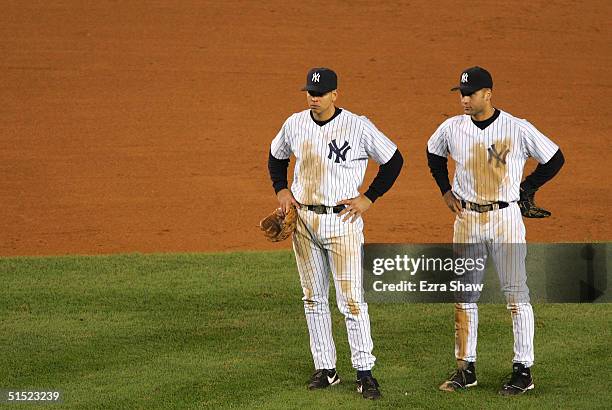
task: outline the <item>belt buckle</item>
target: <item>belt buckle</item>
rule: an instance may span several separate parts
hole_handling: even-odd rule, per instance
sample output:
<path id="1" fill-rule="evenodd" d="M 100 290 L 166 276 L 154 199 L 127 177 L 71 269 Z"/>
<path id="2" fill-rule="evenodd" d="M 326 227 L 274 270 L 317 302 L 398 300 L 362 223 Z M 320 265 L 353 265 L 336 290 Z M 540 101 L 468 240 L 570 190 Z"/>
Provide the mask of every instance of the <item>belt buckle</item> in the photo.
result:
<path id="1" fill-rule="evenodd" d="M 489 209 L 487 205 L 483 205 L 476 203 L 469 202 L 471 210 L 479 213 L 483 213 L 488 211 Z"/>
<path id="2" fill-rule="evenodd" d="M 326 207 L 323 205 L 314 205 L 313 207 L 313 211 L 317 214 L 326 214 L 327 212 Z"/>
<path id="3" fill-rule="evenodd" d="M 465 207 L 470 210 L 480 213 L 488 212 L 493 210 L 497 210 L 501 209 L 500 203 L 485 204 L 481 204 L 465 201 L 466 206 Z"/>
<path id="4" fill-rule="evenodd" d="M 476 203 L 472 202 L 466 201 L 466 209 L 471 210 L 469 211 L 479 212 L 480 214 L 480 205 Z"/>

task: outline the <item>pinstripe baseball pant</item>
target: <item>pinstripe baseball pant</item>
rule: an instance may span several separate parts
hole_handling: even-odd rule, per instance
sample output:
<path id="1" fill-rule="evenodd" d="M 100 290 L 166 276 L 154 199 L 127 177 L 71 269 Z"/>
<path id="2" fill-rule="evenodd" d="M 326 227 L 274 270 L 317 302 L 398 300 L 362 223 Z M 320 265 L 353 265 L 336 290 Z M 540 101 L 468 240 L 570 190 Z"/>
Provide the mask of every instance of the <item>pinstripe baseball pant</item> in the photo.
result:
<path id="1" fill-rule="evenodd" d="M 336 350 L 332 335 L 331 315 L 328 303 L 330 271 L 334 281 L 338 309 L 344 315 L 351 352 L 352 366 L 358 370 L 369 370 L 374 366 L 375 358 L 372 353 L 373 345 L 370 330 L 370 322 L 362 284 L 362 267 L 363 221 L 360 217 L 355 223 L 344 222 L 335 214 L 318 214 L 303 208 L 298 210 L 298 223 L 293 238 L 293 245 L 303 293 L 303 299 L 306 319 L 310 337 L 310 344 L 315 369 L 331 369 L 336 367 Z"/>
<path id="2" fill-rule="evenodd" d="M 454 230 L 455 254 L 460 257 L 486 259 L 489 255 L 493 260 L 507 304 L 507 309 L 511 312 L 514 338 L 514 362 L 530 367 L 534 361 L 534 314 L 530 303 L 525 264 L 526 253 L 525 228 L 520 210 L 516 203 L 512 203 L 507 208 L 482 213 L 466 210 L 455 219 Z M 480 296 L 479 292 L 462 293 L 457 300 L 461 301 L 455 304 L 455 359 L 471 362 L 476 361 L 476 354 L 478 323 L 478 313 L 477 302 Z M 461 280 L 467 283 L 482 283 L 484 274 L 483 270 L 475 270 L 465 274 Z"/>

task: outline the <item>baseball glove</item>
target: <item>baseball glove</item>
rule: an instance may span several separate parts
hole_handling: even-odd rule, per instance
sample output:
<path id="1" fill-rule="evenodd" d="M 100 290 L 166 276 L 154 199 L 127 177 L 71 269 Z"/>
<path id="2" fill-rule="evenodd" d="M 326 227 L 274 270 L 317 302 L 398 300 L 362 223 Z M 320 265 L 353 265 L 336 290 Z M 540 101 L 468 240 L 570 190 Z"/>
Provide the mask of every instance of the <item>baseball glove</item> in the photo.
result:
<path id="1" fill-rule="evenodd" d="M 520 191 L 520 198 L 518 202 L 522 215 L 527 218 L 543 218 L 551 216 L 551 212 L 536 205 L 534 199 L 535 194 L 537 190 L 528 190 L 521 188 Z"/>
<path id="2" fill-rule="evenodd" d="M 294 206 L 291 206 L 286 214 L 279 208 L 275 210 L 269 215 L 260 221 L 260 229 L 264 232 L 264 236 L 271 242 L 277 242 L 282 241 L 290 237 L 296 228 L 297 220 L 297 212 Z"/>

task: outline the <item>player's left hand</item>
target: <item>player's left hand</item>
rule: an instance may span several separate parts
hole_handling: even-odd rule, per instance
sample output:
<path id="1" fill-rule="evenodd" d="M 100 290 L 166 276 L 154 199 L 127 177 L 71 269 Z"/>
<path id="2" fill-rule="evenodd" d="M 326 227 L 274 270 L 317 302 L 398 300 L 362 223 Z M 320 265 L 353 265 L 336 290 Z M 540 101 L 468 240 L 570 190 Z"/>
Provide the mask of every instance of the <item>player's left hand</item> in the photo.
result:
<path id="1" fill-rule="evenodd" d="M 365 196 L 361 195 L 351 199 L 346 199 L 338 202 L 337 205 L 343 205 L 347 206 L 336 216 L 343 217 L 343 223 L 350 219 L 350 223 L 354 222 L 370 207 L 372 203 L 370 199 Z"/>

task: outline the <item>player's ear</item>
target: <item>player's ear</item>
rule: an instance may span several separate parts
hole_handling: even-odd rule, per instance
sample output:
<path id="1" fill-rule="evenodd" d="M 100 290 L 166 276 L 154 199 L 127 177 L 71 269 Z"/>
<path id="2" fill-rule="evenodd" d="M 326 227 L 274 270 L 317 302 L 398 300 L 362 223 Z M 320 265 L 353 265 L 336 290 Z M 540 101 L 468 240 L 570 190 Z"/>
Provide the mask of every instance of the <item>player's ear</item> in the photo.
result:
<path id="1" fill-rule="evenodd" d="M 335 102 L 337 98 L 338 94 L 337 90 L 333 90 L 332 92 L 331 90 L 332 102 Z"/>
<path id="2" fill-rule="evenodd" d="M 487 88 L 486 90 L 485 88 L 485 94 L 484 96 L 486 101 L 490 101 L 492 96 L 492 90 Z"/>

